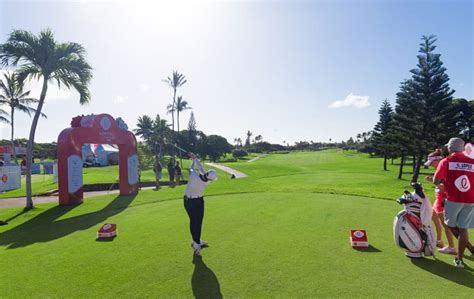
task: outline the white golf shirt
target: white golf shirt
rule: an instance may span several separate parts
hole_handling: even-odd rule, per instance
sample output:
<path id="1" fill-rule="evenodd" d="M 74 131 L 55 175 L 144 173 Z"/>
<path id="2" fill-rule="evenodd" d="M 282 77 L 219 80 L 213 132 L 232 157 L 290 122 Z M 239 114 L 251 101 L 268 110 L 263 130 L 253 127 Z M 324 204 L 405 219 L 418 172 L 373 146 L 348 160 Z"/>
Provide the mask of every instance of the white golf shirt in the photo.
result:
<path id="1" fill-rule="evenodd" d="M 199 174 L 205 175 L 205 172 L 200 163 L 198 159 L 194 159 L 191 165 L 189 178 L 186 189 L 185 194 L 186 197 L 191 198 L 202 197 L 203 195 L 204 189 L 209 183 L 209 181 L 204 181 L 200 178 Z M 199 172 L 197 172 L 194 168 L 195 162 L 199 168 Z"/>

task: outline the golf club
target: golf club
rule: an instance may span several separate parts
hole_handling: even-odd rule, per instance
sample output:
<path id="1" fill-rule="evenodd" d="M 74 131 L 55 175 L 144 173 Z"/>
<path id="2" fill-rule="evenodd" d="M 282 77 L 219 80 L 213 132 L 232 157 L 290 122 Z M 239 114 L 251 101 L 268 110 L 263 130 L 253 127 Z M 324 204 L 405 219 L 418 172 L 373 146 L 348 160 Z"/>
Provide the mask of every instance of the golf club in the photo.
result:
<path id="1" fill-rule="evenodd" d="M 172 146 L 173 146 L 186 154 L 188 154 L 188 152 L 175 144 L 172 144 Z"/>

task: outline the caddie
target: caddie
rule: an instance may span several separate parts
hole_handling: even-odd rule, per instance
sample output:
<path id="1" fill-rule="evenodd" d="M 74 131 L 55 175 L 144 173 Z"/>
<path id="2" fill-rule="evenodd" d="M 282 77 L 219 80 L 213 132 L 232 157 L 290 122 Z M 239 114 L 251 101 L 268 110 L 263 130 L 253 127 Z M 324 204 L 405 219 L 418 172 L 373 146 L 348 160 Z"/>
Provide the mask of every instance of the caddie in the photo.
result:
<path id="1" fill-rule="evenodd" d="M 444 211 L 445 222 L 458 240 L 458 253 L 454 261 L 455 266 L 462 268 L 464 267 L 463 257 L 466 246 L 474 255 L 474 250 L 469 242 L 468 228 L 474 228 L 474 160 L 463 153 L 465 146 L 465 142 L 461 139 L 456 137 L 450 139 L 446 145 L 451 155 L 442 160 L 438 166 L 434 176 L 434 183 L 441 188 L 444 184 L 444 189 L 447 196 L 445 204 L 445 213 Z"/>

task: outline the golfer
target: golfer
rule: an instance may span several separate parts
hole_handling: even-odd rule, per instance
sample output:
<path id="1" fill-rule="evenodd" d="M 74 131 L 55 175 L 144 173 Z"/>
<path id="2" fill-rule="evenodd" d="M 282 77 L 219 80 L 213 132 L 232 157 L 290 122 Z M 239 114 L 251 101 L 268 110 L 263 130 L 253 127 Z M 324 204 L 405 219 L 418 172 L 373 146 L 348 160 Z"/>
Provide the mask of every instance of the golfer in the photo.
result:
<path id="1" fill-rule="evenodd" d="M 184 206 L 189 217 L 190 221 L 190 230 L 193 240 L 191 245 L 194 250 L 194 254 L 200 256 L 202 247 L 207 245 L 208 242 L 200 239 L 201 235 L 201 231 L 204 214 L 204 201 L 203 194 L 204 188 L 208 185 L 210 181 L 215 181 L 217 178 L 217 174 L 215 170 L 204 171 L 204 169 L 194 153 L 188 153 L 192 161 L 189 178 L 184 197 Z M 195 166 L 199 169 L 196 172 Z"/>
<path id="2" fill-rule="evenodd" d="M 454 236 L 458 238 L 458 252 L 454 262 L 455 266 L 462 268 L 464 267 L 463 257 L 466 246 L 474 255 L 474 249 L 469 242 L 468 228 L 474 228 L 474 159 L 470 158 L 463 153 L 465 145 L 464 141 L 459 138 L 451 138 L 447 145 L 448 151 L 452 154 L 441 161 L 438 166 L 434 176 L 434 183 L 440 188 L 443 184 L 447 197 L 444 214 L 445 222 L 448 225 Z"/>
<path id="3" fill-rule="evenodd" d="M 435 190 L 435 201 L 433 205 L 433 214 L 432 219 L 435 224 L 436 230 L 438 252 L 446 254 L 457 254 L 455 247 L 454 242 L 453 234 L 449 228 L 444 222 L 444 201 L 446 197 L 445 191 L 438 187 Z M 428 155 L 427 163 L 423 164 L 427 167 L 432 166 L 436 170 L 441 160 L 444 158 L 441 149 L 437 149 Z M 448 245 L 444 246 L 442 239 L 442 230 L 443 226 L 448 241 Z M 433 176 L 427 176 L 426 180 L 432 183 L 433 181 Z"/>

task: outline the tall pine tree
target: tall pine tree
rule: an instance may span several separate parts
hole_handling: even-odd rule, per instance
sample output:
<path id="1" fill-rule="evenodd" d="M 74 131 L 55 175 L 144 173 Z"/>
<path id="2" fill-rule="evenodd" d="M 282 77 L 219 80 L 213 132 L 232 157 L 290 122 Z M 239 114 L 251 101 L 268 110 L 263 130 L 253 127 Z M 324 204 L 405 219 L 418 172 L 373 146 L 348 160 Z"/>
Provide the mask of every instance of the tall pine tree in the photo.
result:
<path id="1" fill-rule="evenodd" d="M 379 110 L 379 115 L 380 117 L 378 122 L 375 126 L 373 130 L 372 137 L 372 142 L 374 147 L 379 154 L 383 154 L 384 158 L 384 170 L 387 171 L 387 160 L 390 149 L 390 143 L 388 139 L 388 135 L 390 126 L 392 120 L 393 110 L 388 100 L 384 100 L 380 109 Z"/>
<path id="2" fill-rule="evenodd" d="M 197 144 L 198 136 L 197 138 L 198 133 L 196 128 L 196 124 L 195 117 L 193 112 L 191 112 L 190 118 L 188 123 L 187 134 L 187 143 L 186 148 L 195 153 L 197 150 Z"/>
<path id="3" fill-rule="evenodd" d="M 456 135 L 456 112 L 452 104 L 454 91 L 449 86 L 449 77 L 446 73 L 446 68 L 444 67 L 439 54 L 434 53 L 436 39 L 434 35 L 427 36 L 423 36 L 419 51 L 417 68 L 411 70 L 414 93 L 414 99 L 417 105 L 417 112 L 420 117 L 417 117 L 418 137 L 413 141 L 415 145 L 416 165 L 413 176 L 412 181 L 417 181 L 422 162 L 427 153 L 437 147 L 446 143 L 452 135 Z"/>
<path id="4" fill-rule="evenodd" d="M 418 124 L 419 115 L 416 110 L 417 104 L 415 96 L 414 98 L 413 80 L 406 80 L 401 83 L 400 90 L 396 96 L 396 103 L 395 112 L 393 115 L 391 125 L 389 128 L 386 139 L 395 155 L 400 157 L 400 165 L 398 177 L 400 180 L 402 177 L 404 164 L 408 155 L 413 155 L 414 149 L 414 145 L 413 140 L 420 137 L 419 134 L 419 128 Z"/>

